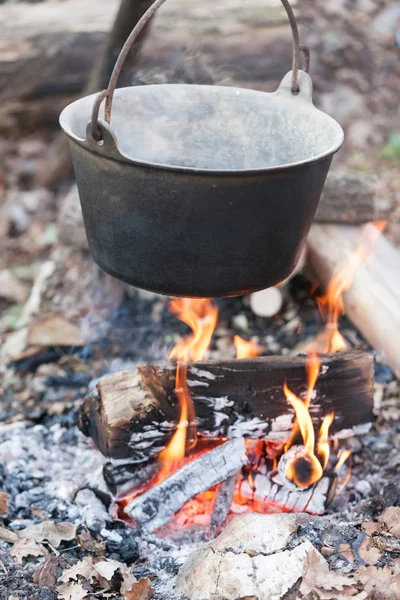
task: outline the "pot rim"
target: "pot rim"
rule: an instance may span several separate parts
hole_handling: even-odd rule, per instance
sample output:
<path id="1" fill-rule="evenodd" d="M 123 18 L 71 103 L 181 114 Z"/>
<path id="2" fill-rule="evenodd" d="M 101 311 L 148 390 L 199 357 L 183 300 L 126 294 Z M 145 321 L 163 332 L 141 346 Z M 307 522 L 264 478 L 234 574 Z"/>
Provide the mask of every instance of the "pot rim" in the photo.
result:
<path id="1" fill-rule="evenodd" d="M 303 102 L 314 111 L 322 115 L 336 127 L 337 131 L 336 143 L 326 151 L 306 159 L 289 163 L 267 167 L 236 169 L 214 169 L 199 167 L 173 165 L 164 163 L 147 161 L 133 158 L 123 151 L 111 126 L 100 118 L 98 124 L 106 138 L 106 143 L 101 144 L 92 138 L 90 132 L 90 120 L 88 123 L 85 138 L 81 138 L 72 132 L 70 118 L 71 108 L 86 99 L 91 98 L 96 99 L 98 92 L 78 99 L 66 106 L 61 113 L 59 119 L 60 125 L 65 134 L 72 140 L 88 151 L 102 157 L 119 162 L 123 162 L 137 166 L 187 174 L 191 173 L 212 176 L 217 175 L 221 176 L 250 175 L 276 173 L 304 166 L 311 165 L 333 155 L 342 147 L 344 140 L 344 132 L 340 124 L 331 116 L 315 107 L 311 100 L 312 87 L 305 94 L 301 93 Z M 240 88 L 233 86 L 224 86 L 174 83 L 170 84 L 151 84 L 144 86 L 132 86 L 116 89 L 116 95 L 122 92 L 146 88 L 184 87 L 189 88 L 211 88 L 216 91 L 220 90 L 222 93 L 261 94 L 273 97 L 281 93 L 282 86 L 290 74 L 289 72 L 275 92 L 265 92 L 248 88 Z M 306 73 L 300 72 L 302 78 L 311 80 Z"/>

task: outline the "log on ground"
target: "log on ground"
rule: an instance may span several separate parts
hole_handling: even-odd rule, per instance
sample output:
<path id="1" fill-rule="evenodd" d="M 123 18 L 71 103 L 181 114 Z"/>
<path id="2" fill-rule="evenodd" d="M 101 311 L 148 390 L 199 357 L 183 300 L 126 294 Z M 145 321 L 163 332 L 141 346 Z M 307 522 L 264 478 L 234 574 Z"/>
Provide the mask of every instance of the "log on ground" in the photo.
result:
<path id="1" fill-rule="evenodd" d="M 315 222 L 358 224 L 388 219 L 393 209 L 393 200 L 392 195 L 383 181 L 375 175 L 349 170 L 340 169 L 329 173 L 325 185 L 315 218 Z"/>
<path id="2" fill-rule="evenodd" d="M 285 380 L 292 391 L 301 396 L 306 390 L 305 356 L 294 357 L 278 356 L 238 360 L 207 361 L 188 364 L 188 383 L 195 410 L 198 433 L 210 437 L 224 436 L 286 441 L 291 431 L 294 414 L 283 393 L 283 385 Z M 99 450 L 106 456 L 116 459 L 146 460 L 161 451 L 172 437 L 179 419 L 180 409 L 175 392 L 175 366 L 172 362 L 159 365 L 141 364 L 135 370 L 106 376 L 98 382 L 97 391 L 86 399 L 79 413 L 80 429 L 92 439 Z M 374 377 L 373 356 L 360 350 L 321 356 L 322 371 L 316 385 L 316 397 L 309 410 L 316 428 L 326 414 L 334 410 L 335 418 L 330 431 L 333 435 L 371 422 L 373 417 L 373 383 Z"/>
<path id="3" fill-rule="evenodd" d="M 332 276 L 346 265 L 355 267 L 351 287 L 343 293 L 345 313 L 375 350 L 381 354 L 397 376 L 400 376 L 400 252 L 382 235 L 374 242 L 376 229 L 372 224 L 359 227 L 354 226 L 313 224 L 308 240 L 308 258 L 319 282 L 324 286 L 331 280 Z M 368 255 L 365 260 L 357 259 L 357 251 L 361 247 Z"/>

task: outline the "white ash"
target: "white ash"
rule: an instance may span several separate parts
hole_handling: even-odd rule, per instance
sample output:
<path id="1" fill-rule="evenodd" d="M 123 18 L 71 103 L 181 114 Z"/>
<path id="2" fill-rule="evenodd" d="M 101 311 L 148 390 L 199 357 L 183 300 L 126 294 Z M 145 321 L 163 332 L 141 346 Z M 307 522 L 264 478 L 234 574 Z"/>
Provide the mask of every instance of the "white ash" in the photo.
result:
<path id="1" fill-rule="evenodd" d="M 251 420 L 247 420 L 243 417 L 239 417 L 235 423 L 229 428 L 229 437 L 234 438 L 239 438 L 247 435 L 251 433 L 256 437 L 262 438 L 268 431 L 270 426 L 267 421 L 259 418 L 260 417 L 255 417 Z"/>
<path id="2" fill-rule="evenodd" d="M 79 432 L 76 428 L 66 428 L 56 424 L 49 428 L 41 425 L 29 426 L 24 421 L 2 426 L 0 430 L 0 461 L 4 466 L 4 474 L 5 486 L 14 500 L 17 509 L 29 509 L 33 506 L 40 507 L 51 519 L 55 510 L 60 518 L 81 522 L 85 521 L 85 506 L 76 501 L 78 492 L 87 488 L 95 488 L 106 493 L 106 488 L 102 475 L 104 459 Z"/>
<path id="3" fill-rule="evenodd" d="M 198 377 L 202 377 L 206 379 L 213 380 L 217 379 L 217 375 L 214 374 L 208 371 L 202 370 L 196 367 L 192 366 L 191 366 L 189 370 L 191 374 L 197 375 Z"/>

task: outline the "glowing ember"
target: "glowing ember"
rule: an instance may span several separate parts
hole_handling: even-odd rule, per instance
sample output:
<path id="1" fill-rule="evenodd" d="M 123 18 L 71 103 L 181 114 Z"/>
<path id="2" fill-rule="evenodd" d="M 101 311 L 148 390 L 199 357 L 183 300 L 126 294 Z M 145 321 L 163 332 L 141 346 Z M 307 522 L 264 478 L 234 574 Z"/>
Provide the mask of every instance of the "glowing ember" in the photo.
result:
<path id="1" fill-rule="evenodd" d="M 194 409 L 187 383 L 187 363 L 190 359 L 194 361 L 203 360 L 209 347 L 218 317 L 218 308 L 208 299 L 199 299 L 177 298 L 170 302 L 170 310 L 193 330 L 193 335 L 185 338 L 175 345 L 168 358 L 177 359 L 176 380 L 176 393 L 181 409 L 179 422 L 176 430 L 168 445 L 159 455 L 159 459 L 163 465 L 163 473 L 167 474 L 170 463 L 182 459 L 185 455 L 186 450 L 195 446 L 197 440 Z"/>
<path id="2" fill-rule="evenodd" d="M 347 349 L 347 344 L 345 340 L 338 330 L 338 321 L 340 316 L 344 314 L 343 293 L 351 287 L 357 266 L 362 262 L 367 262 L 373 254 L 373 250 L 377 240 L 387 225 L 387 221 L 381 221 L 373 224 L 369 224 L 364 227 L 363 234 L 363 241 L 346 263 L 340 266 L 334 274 L 327 287 L 325 295 L 316 298 L 321 315 L 326 322 L 325 329 L 316 338 L 313 342 L 304 348 L 305 351 L 314 351 L 324 353 L 341 351 Z"/>
<path id="3" fill-rule="evenodd" d="M 264 348 L 252 341 L 247 341 L 235 334 L 234 339 L 234 344 L 236 351 L 236 358 L 238 359 L 251 358 L 259 356 L 264 352 Z"/>

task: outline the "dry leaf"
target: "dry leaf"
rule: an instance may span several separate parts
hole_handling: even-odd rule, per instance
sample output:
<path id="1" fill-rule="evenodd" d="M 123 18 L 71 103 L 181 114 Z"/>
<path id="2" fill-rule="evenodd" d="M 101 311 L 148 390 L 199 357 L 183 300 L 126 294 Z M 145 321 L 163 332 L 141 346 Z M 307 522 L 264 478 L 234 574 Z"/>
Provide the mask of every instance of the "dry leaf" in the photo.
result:
<path id="1" fill-rule="evenodd" d="M 382 556 L 381 551 L 375 546 L 372 537 L 366 536 L 358 550 L 358 554 L 361 559 L 368 565 L 375 565 L 379 561 Z"/>
<path id="2" fill-rule="evenodd" d="M 97 572 L 99 576 L 106 580 L 107 582 L 111 582 L 111 580 L 117 570 L 121 570 L 121 574 L 127 569 L 127 565 L 113 560 L 103 560 L 95 563 L 94 567 Z"/>
<path id="3" fill-rule="evenodd" d="M 94 567 L 93 558 L 91 557 L 84 557 L 82 561 L 80 561 L 70 568 L 63 571 L 63 572 L 58 581 L 62 583 L 69 583 L 71 579 L 77 581 L 81 578 L 90 582 L 98 575 Z"/>
<path id="4" fill-rule="evenodd" d="M 29 328 L 27 341 L 29 345 L 50 346 L 83 346 L 84 344 L 80 331 L 80 328 L 59 314 L 53 314 L 38 318 Z"/>
<path id="5" fill-rule="evenodd" d="M 0 492 L 0 516 L 4 516 L 7 515 L 8 509 L 8 505 L 9 495 L 5 492 Z"/>
<path id="6" fill-rule="evenodd" d="M 66 583 L 56 588 L 58 596 L 58 600 L 82 600 L 88 596 L 89 592 L 83 588 L 82 584 L 76 583 Z"/>
<path id="7" fill-rule="evenodd" d="M 400 539 L 400 507 L 387 507 L 378 518 L 378 522 L 382 524 L 385 530 L 392 535 Z"/>
<path id="8" fill-rule="evenodd" d="M 78 543 L 83 549 L 98 555 L 102 555 L 104 551 L 104 544 L 96 540 L 86 528 L 81 533 L 77 535 Z"/>
<path id="9" fill-rule="evenodd" d="M 23 564 L 23 560 L 29 556 L 34 557 L 44 556 L 48 554 L 46 548 L 42 545 L 37 543 L 34 539 L 30 538 L 20 538 L 14 545 L 11 550 L 10 554 L 15 560 L 19 564 Z"/>
<path id="10" fill-rule="evenodd" d="M 361 527 L 362 527 L 363 532 L 364 531 L 369 535 L 373 535 L 378 533 L 382 531 L 382 524 L 373 522 L 364 522 Z"/>
<path id="11" fill-rule="evenodd" d="M 10 303 L 15 304 L 13 303 L 19 304 L 23 303 L 28 299 L 29 293 L 29 286 L 19 280 L 10 270 L 6 269 L 0 271 L 0 298 L 5 300 Z"/>
<path id="12" fill-rule="evenodd" d="M 153 593 L 153 588 L 151 582 L 149 578 L 144 578 L 132 583 L 131 588 L 125 591 L 125 600 L 148 600 L 152 597 Z"/>
<path id="13" fill-rule="evenodd" d="M 55 523 L 51 521 L 45 521 L 41 523 L 29 525 L 24 530 L 20 532 L 20 536 L 32 538 L 39 543 L 46 540 L 53 546 L 56 548 L 61 545 L 61 541 L 72 541 L 76 536 L 76 531 L 77 527 L 71 523 L 67 522 L 61 523 Z"/>
<path id="14" fill-rule="evenodd" d="M 340 544 L 338 550 L 339 554 L 344 558 L 351 564 L 353 564 L 355 559 L 350 545 L 348 544 Z"/>
<path id="15" fill-rule="evenodd" d="M 308 553 L 304 563 L 304 569 L 302 582 L 300 588 L 300 592 L 308 598 L 316 598 L 320 600 L 343 600 L 352 597 L 356 600 L 364 600 L 368 597 L 364 594 L 359 596 L 357 589 L 353 586 L 354 580 L 340 575 L 334 571 L 331 571 L 327 562 L 317 550 L 314 549 Z"/>
<path id="16" fill-rule="evenodd" d="M 356 572 L 361 584 L 363 585 L 363 589 L 368 595 L 367 597 L 376 600 L 399 600 L 400 596 L 400 561 L 396 561 L 395 565 L 391 567 L 378 568 L 373 566 L 368 567 L 361 571 Z"/>
<path id="17" fill-rule="evenodd" d="M 45 559 L 44 563 L 34 572 L 33 576 L 33 580 L 36 585 L 43 587 L 54 588 L 56 584 L 57 580 L 57 560 L 49 554 Z"/>
<path id="18" fill-rule="evenodd" d="M 12 595 L 10 596 L 8 596 L 8 600 L 20 600 L 20 598 Z"/>

